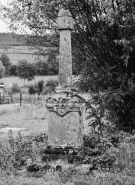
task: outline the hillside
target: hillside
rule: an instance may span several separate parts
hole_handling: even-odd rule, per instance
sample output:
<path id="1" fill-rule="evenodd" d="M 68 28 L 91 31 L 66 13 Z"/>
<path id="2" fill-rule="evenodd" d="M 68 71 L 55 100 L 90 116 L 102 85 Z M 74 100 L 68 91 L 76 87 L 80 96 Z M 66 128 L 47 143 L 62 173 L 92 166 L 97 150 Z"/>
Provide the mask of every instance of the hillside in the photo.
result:
<path id="1" fill-rule="evenodd" d="M 25 36 L 26 35 L 19 35 L 12 33 L 0 33 L 0 48 L 4 49 L 5 47 L 16 46 L 21 46 L 24 45 L 22 46 L 26 45 Z"/>
<path id="2" fill-rule="evenodd" d="M 3 54 L 6 54 L 10 58 L 10 62 L 13 64 L 18 64 L 16 63 L 20 60 L 27 60 L 27 61 L 32 63 L 37 61 L 39 59 L 38 56 L 34 55 L 35 51 L 36 50 L 33 50 L 31 46 L 29 46 L 25 40 L 25 35 L 18 35 L 11 33 L 0 33 L 0 57 L 2 53 Z M 40 59 L 45 60 L 47 59 L 42 57 L 42 58 Z"/>

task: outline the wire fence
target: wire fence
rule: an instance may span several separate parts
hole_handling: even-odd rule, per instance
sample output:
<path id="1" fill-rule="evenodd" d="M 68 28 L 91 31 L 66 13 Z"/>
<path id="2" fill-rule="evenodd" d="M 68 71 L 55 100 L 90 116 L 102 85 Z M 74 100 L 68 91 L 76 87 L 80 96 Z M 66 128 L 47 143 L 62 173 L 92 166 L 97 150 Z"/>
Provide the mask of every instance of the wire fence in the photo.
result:
<path id="1" fill-rule="evenodd" d="M 21 105 L 20 106 L 24 104 L 43 104 L 43 102 L 44 102 L 46 98 L 42 95 L 42 96 L 37 94 L 31 95 L 23 93 L 14 94 L 8 95 L 10 94 L 4 94 L 0 93 L 0 105 L 3 104 L 12 104 L 16 103 Z"/>

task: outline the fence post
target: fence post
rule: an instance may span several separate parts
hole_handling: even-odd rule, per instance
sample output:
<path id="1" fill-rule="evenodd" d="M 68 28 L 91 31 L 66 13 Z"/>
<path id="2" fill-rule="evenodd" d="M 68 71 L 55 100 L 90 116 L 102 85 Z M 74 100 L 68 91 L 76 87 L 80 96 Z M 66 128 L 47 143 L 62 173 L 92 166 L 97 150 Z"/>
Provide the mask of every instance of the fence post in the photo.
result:
<path id="1" fill-rule="evenodd" d="M 5 98 L 4 93 L 3 95 L 3 99 L 2 97 L 3 105 L 5 101 L 4 102 Z"/>
<path id="2" fill-rule="evenodd" d="M 12 93 L 11 96 L 11 103 L 13 101 L 12 97 Z"/>
<path id="3" fill-rule="evenodd" d="M 20 92 L 20 106 L 22 106 L 22 92 Z"/>

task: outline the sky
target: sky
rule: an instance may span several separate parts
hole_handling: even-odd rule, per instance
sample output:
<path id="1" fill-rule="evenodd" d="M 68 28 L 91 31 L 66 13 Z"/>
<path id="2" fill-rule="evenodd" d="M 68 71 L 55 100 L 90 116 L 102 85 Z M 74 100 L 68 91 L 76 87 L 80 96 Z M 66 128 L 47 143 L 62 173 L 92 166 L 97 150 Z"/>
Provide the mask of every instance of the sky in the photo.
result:
<path id="1" fill-rule="evenodd" d="M 7 24 L 0 18 L 0 32 L 10 32 L 10 31 Z M 0 0 L 0 3 L 4 5 L 7 5 L 7 3 L 13 1 L 11 0 Z"/>

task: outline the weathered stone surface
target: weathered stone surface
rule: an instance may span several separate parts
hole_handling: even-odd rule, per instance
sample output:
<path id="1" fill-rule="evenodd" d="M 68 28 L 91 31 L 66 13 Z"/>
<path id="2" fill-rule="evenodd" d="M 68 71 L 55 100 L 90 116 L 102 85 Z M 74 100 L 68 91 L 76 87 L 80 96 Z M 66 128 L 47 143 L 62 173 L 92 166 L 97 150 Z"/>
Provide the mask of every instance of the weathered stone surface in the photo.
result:
<path id="1" fill-rule="evenodd" d="M 65 31 L 61 31 L 60 36 L 60 41 L 59 58 L 59 82 L 62 87 L 68 87 L 66 86 L 72 87 L 72 64 L 71 47 L 71 31 L 67 30 Z"/>
<path id="2" fill-rule="evenodd" d="M 55 112 L 50 112 L 48 123 L 48 131 L 49 135 L 48 140 L 49 138 L 49 144 L 56 147 L 57 146 L 81 146 L 83 143 L 83 138 L 82 134 L 83 127 L 81 115 L 80 116 L 79 112 L 69 112 L 65 114 L 67 115 L 62 116 L 62 117 Z"/>
<path id="3" fill-rule="evenodd" d="M 63 88 L 69 86 L 67 87 L 72 87 L 72 62 L 71 45 L 71 31 L 73 28 L 73 20 L 69 11 L 61 9 L 57 20 L 58 28 L 60 31 L 60 39 L 59 56 L 59 82 L 60 84 Z"/>
<path id="4" fill-rule="evenodd" d="M 74 21 L 70 12 L 68 11 L 70 10 L 67 10 L 61 9 L 58 15 L 57 23 L 58 29 L 59 30 L 67 30 L 65 29 L 69 30 L 73 30 L 73 26 L 74 22 L 73 24 Z"/>

